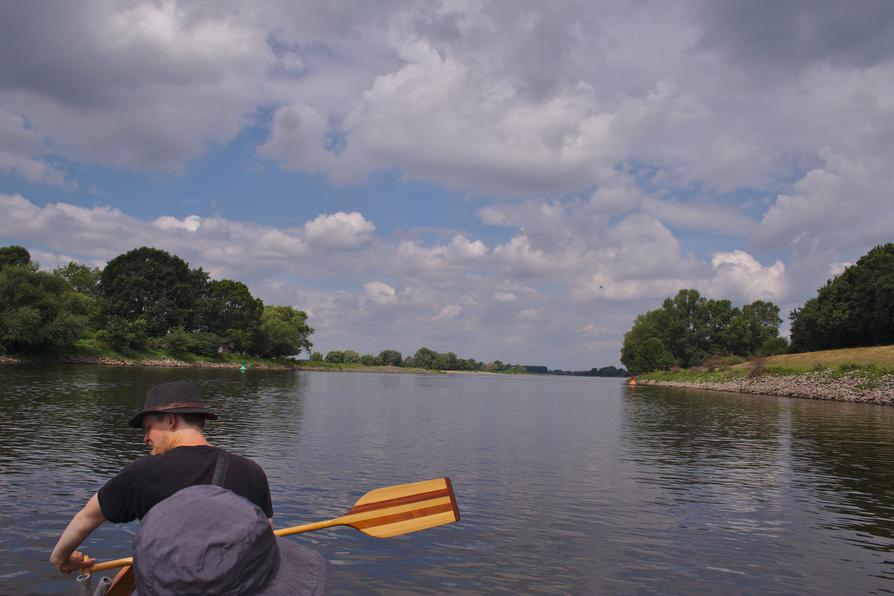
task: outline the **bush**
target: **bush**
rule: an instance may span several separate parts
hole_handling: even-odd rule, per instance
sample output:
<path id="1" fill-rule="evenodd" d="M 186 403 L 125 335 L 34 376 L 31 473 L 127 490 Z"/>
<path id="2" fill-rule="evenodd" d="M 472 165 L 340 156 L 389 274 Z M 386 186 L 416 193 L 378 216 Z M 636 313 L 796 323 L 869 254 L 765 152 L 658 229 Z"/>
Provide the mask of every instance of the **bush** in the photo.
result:
<path id="1" fill-rule="evenodd" d="M 109 346 L 115 350 L 120 352 L 124 352 L 134 350 L 143 350 L 146 346 L 148 337 L 146 320 L 142 319 L 138 319 L 134 321 L 129 321 L 121 317 L 115 316 L 109 316 L 105 325 L 105 339 Z"/>

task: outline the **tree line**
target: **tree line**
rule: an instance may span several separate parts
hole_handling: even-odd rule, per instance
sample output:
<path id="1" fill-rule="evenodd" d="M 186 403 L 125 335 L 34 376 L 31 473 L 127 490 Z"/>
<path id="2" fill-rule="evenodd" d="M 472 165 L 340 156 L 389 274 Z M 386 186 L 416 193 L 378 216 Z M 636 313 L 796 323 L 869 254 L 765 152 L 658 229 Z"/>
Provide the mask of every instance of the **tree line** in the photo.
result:
<path id="1" fill-rule="evenodd" d="M 289 356 L 312 350 L 306 313 L 288 306 L 267 305 L 252 295 L 243 282 L 228 279 L 213 280 L 200 268 L 192 268 L 180 257 L 155 248 L 141 247 L 116 256 L 102 270 L 73 262 L 49 272 L 40 271 L 23 246 L 0 247 L 0 350 L 9 353 L 43 355 L 71 352 L 77 343 L 127 354 L 155 350 L 178 356 L 191 354 L 212 357 L 224 352 L 264 357 Z"/>
<path id="2" fill-rule="evenodd" d="M 672 298 L 666 298 L 660 308 L 638 315 L 631 329 L 625 334 L 620 358 L 622 363 L 634 373 L 702 365 L 710 358 L 721 356 L 748 357 L 841 348 L 894 344 L 894 242 L 874 248 L 817 291 L 817 296 L 790 313 L 790 343 L 778 334 L 781 322 L 779 307 L 772 303 L 758 300 L 741 308 L 734 307 L 729 300 L 708 300 L 693 289 L 682 289 Z"/>
<path id="3" fill-rule="evenodd" d="M 441 353 L 426 347 L 421 347 L 411 356 L 404 357 L 401 352 L 393 349 L 385 349 L 377 355 L 369 354 L 361 354 L 353 350 L 335 350 L 327 352 L 325 356 L 319 352 L 314 352 L 310 355 L 309 362 L 319 362 L 357 364 L 362 364 L 368 366 L 394 366 L 410 368 L 421 368 L 431 370 L 508 372 L 519 373 L 528 372 L 528 367 L 502 362 L 498 360 L 488 363 L 458 357 L 454 352 Z"/>

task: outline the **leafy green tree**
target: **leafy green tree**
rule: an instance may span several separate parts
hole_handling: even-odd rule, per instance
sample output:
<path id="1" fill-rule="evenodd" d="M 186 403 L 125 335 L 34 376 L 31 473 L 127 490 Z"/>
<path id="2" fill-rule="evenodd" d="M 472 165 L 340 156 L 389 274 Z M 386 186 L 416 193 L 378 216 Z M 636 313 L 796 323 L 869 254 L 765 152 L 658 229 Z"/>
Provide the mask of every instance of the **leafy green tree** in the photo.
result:
<path id="1" fill-rule="evenodd" d="M 779 315 L 780 310 L 778 306 L 772 303 L 758 300 L 743 307 L 741 313 L 741 317 L 744 323 L 744 351 L 739 355 L 749 355 L 758 353 L 767 342 L 778 336 L 778 330 L 782 320 Z"/>
<path id="2" fill-rule="evenodd" d="M 809 300 L 800 308 L 790 313 L 791 327 L 791 350 L 796 352 L 838 348 L 881 345 L 894 343 L 894 242 L 875 247 L 851 266 L 818 290 L 816 297 Z"/>
<path id="3" fill-rule="evenodd" d="M 420 368 L 431 369 L 436 369 L 438 360 L 438 353 L 426 347 L 420 347 L 413 356 L 413 366 Z"/>
<path id="4" fill-rule="evenodd" d="M 100 288 L 100 282 L 102 273 L 100 269 L 86 266 L 73 261 L 70 261 L 67 265 L 58 267 L 53 270 L 53 274 L 67 281 L 74 291 L 95 298 L 99 298 Z"/>
<path id="5" fill-rule="evenodd" d="M 99 337 L 115 350 L 120 352 L 139 351 L 145 349 L 149 337 L 146 329 L 147 325 L 144 319 L 130 321 L 118 316 L 111 316 L 106 319 L 104 328 L 99 332 Z"/>
<path id="6" fill-rule="evenodd" d="M 381 352 L 378 357 L 383 366 L 400 366 L 403 359 L 401 353 L 392 349 L 386 349 Z"/>
<path id="7" fill-rule="evenodd" d="M 661 308 L 638 315 L 631 329 L 625 334 L 621 352 L 621 362 L 629 369 L 647 373 L 641 366 L 659 365 L 663 366 L 676 365 L 687 367 L 703 364 L 709 356 L 730 354 L 748 356 L 759 353 L 763 349 L 778 349 L 780 342 L 771 340 L 778 337 L 779 309 L 775 304 L 758 300 L 740 309 L 734 307 L 728 299 L 706 300 L 694 289 L 679 290 L 676 296 L 664 300 Z M 655 338 L 671 356 L 672 362 L 668 364 L 662 352 L 653 341 L 646 348 L 647 357 L 642 354 L 642 343 Z"/>
<path id="8" fill-rule="evenodd" d="M 627 369 L 633 369 L 635 363 L 638 356 L 638 345 L 644 341 L 651 338 L 660 338 L 664 332 L 663 324 L 664 326 L 665 313 L 660 310 L 652 310 L 637 316 L 633 326 L 624 336 L 620 357 L 620 361 L 624 364 Z M 639 372 L 646 372 L 642 370 Z"/>
<path id="9" fill-rule="evenodd" d="M 355 364 L 360 362 L 361 357 L 359 353 L 353 350 L 342 350 L 343 362 Z"/>
<path id="10" fill-rule="evenodd" d="M 312 362 L 322 362 L 324 358 L 322 354 L 319 352 L 314 351 L 316 352 L 311 353 L 308 359 Z"/>
<path id="11" fill-rule="evenodd" d="M 664 345 L 661 340 L 655 337 L 651 337 L 637 344 L 633 357 L 628 367 L 635 372 L 646 372 L 658 370 L 668 370 L 674 363 L 674 357 Z"/>
<path id="12" fill-rule="evenodd" d="M 15 352 L 49 353 L 68 349 L 78 340 L 87 327 L 87 308 L 83 297 L 74 292 L 66 281 L 49 273 L 37 271 L 20 261 L 18 265 L 6 265 L 0 272 L 0 349 Z"/>
<path id="13" fill-rule="evenodd" d="M 255 353 L 261 356 L 273 357 L 298 355 L 303 351 L 311 352 L 312 345 L 308 337 L 315 331 L 306 324 L 307 315 L 304 311 L 300 311 L 288 306 L 265 306 L 255 342 Z"/>
<path id="14" fill-rule="evenodd" d="M 192 328 L 198 300 L 202 294 L 207 276 L 202 270 L 191 271 L 185 261 L 162 250 L 146 247 L 141 247 L 118 256 L 110 261 L 102 272 L 101 281 L 101 308 L 106 317 L 118 317 L 131 322 L 143 319 L 146 323 L 146 331 L 151 336 L 162 336 L 175 327 Z"/>
<path id="15" fill-rule="evenodd" d="M 344 357 L 344 353 L 339 350 L 330 351 L 326 354 L 325 361 L 331 363 L 341 363 L 345 362 Z"/>
<path id="16" fill-rule="evenodd" d="M 365 354 L 360 357 L 361 364 L 368 366 L 374 366 L 380 364 L 380 362 L 377 357 L 371 354 Z"/>
<path id="17" fill-rule="evenodd" d="M 6 267 L 19 266 L 27 267 L 31 265 L 31 259 L 29 251 L 23 247 L 18 245 L 11 245 L 9 246 L 0 247 L 0 271 Z"/>
<path id="18" fill-rule="evenodd" d="M 231 351 L 244 352 L 249 349 L 261 323 L 264 306 L 261 300 L 253 297 L 246 285 L 241 282 L 225 279 L 208 281 L 200 301 L 200 313 L 201 328 L 224 338 L 224 342 Z"/>

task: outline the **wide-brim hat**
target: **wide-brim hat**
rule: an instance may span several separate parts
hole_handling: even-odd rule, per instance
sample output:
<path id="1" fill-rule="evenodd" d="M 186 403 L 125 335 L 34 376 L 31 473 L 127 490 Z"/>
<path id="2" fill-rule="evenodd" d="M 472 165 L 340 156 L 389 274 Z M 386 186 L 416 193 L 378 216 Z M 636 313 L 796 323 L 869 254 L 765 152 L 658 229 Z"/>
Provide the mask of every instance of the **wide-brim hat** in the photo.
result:
<path id="1" fill-rule="evenodd" d="M 224 488 L 214 485 L 195 485 L 181 490 L 155 505 L 144 517 L 133 541 L 135 585 L 138 594 L 246 594 L 274 596 L 315 595 L 324 593 L 326 562 L 319 553 L 292 540 L 275 536 L 264 511 L 252 502 Z"/>
<path id="2" fill-rule="evenodd" d="M 132 418 L 129 422 L 129 427 L 142 428 L 142 420 L 145 415 L 152 413 L 199 414 L 209 419 L 216 420 L 217 416 L 206 409 L 201 401 L 201 396 L 197 388 L 191 383 L 184 381 L 174 381 L 153 386 L 148 390 L 142 411 Z"/>

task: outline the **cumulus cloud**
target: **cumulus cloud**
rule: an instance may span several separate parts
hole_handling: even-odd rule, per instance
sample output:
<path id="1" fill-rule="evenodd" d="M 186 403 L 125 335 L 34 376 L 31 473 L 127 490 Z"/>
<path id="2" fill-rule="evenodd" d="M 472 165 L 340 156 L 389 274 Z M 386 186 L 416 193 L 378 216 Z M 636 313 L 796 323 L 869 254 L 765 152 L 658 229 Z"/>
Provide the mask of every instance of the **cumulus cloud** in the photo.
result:
<path id="1" fill-rule="evenodd" d="M 369 242 L 375 229 L 375 225 L 358 212 L 337 212 L 332 214 L 323 214 L 305 224 L 304 230 L 306 241 L 321 248 L 340 249 L 352 249 L 360 247 Z"/>
<path id="2" fill-rule="evenodd" d="M 737 301 L 750 302 L 758 299 L 777 302 L 785 296 L 785 265 L 778 260 L 768 267 L 763 267 L 752 255 L 740 250 L 715 254 L 710 262 L 716 273 L 710 283 L 710 293 L 715 296 L 730 298 Z"/>
<path id="3" fill-rule="evenodd" d="M 365 297 L 374 302 L 381 305 L 393 304 L 397 300 L 395 288 L 383 282 L 375 281 L 364 284 L 363 289 L 363 293 Z"/>
<path id="4" fill-rule="evenodd" d="M 435 321 L 440 321 L 452 319 L 458 316 L 463 310 L 461 306 L 454 304 L 444 306 L 434 318 Z"/>
<path id="5" fill-rule="evenodd" d="M 46 145 L 44 137 L 34 129 L 26 127 L 24 119 L 5 110 L 0 105 L 0 173 L 15 174 L 33 182 L 37 182 L 51 185 L 76 188 L 76 183 L 67 179 L 65 173 L 52 165 L 41 156 L 51 154 L 51 149 Z"/>

